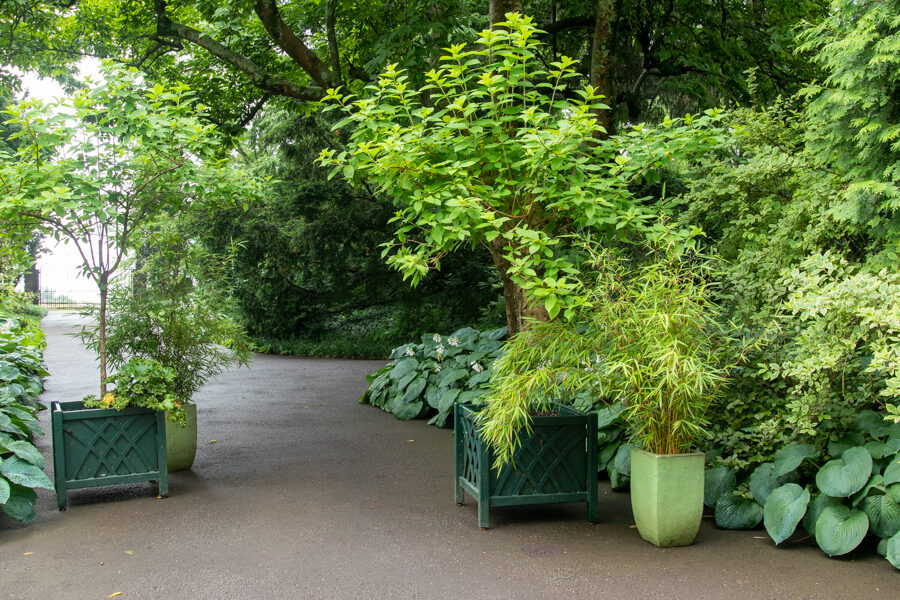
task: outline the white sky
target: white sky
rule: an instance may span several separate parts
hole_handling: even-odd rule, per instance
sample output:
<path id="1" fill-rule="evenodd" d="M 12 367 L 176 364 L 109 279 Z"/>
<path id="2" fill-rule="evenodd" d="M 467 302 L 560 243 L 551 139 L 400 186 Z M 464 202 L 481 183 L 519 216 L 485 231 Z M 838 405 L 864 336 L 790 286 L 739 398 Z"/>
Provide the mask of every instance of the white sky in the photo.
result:
<path id="1" fill-rule="evenodd" d="M 65 294 L 77 301 L 98 301 L 99 295 L 94 282 L 81 276 L 79 268 L 82 262 L 73 245 L 62 242 L 58 243 L 51 238 L 46 238 L 44 244 L 47 252 L 38 259 L 37 266 L 40 272 L 42 290 L 54 290 Z M 52 79 L 40 78 L 28 72 L 23 78 L 23 86 L 29 97 L 39 98 L 47 102 L 57 100 L 66 95 L 58 83 Z M 95 80 L 99 78 L 99 62 L 87 58 L 80 66 L 81 76 L 89 76 Z"/>

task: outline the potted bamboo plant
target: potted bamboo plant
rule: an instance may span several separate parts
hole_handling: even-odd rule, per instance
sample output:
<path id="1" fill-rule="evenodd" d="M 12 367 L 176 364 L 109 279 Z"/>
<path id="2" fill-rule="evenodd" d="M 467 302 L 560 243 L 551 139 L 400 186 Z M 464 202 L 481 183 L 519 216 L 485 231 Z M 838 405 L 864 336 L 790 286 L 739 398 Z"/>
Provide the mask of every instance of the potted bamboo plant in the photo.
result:
<path id="1" fill-rule="evenodd" d="M 653 249 L 655 258 L 628 273 L 621 259 L 609 251 L 596 252 L 591 280 L 585 283 L 586 308 L 574 322 L 558 320 L 540 324 L 512 339 L 503 357 L 495 363 L 494 391 L 482 413 L 481 432 L 503 462 L 512 458 L 518 432 L 529 427 L 530 414 L 556 394 L 588 390 L 610 402 L 621 401 L 627 406 L 623 414 L 637 443 L 631 461 L 632 508 L 640 536 L 659 547 L 692 544 L 702 517 L 704 478 L 704 454 L 692 451 L 692 443 L 703 433 L 707 408 L 716 400 L 735 357 L 715 317 L 715 309 L 709 298 L 707 262 L 684 249 L 685 243 L 672 242 Z"/>

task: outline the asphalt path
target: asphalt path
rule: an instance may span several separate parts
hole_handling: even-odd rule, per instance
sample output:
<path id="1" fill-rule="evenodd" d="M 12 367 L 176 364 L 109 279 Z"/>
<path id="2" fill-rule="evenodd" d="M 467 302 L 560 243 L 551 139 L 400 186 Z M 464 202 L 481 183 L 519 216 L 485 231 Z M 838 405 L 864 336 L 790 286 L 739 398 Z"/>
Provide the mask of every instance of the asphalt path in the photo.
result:
<path id="1" fill-rule="evenodd" d="M 0 599 L 294 599 L 525 599 L 900 598 L 900 573 L 868 547 L 841 559 L 828 559 L 811 540 L 799 535 L 776 548 L 764 531 L 722 531 L 707 517 L 693 546 L 661 550 L 641 540 L 633 526 L 628 495 L 612 492 L 600 481 L 600 524 L 588 524 L 583 504 L 493 509 L 491 530 L 479 530 L 475 504 L 469 497 L 462 508 L 454 504 L 452 434 L 419 421 L 402 422 L 376 408 L 357 403 L 366 386 L 364 376 L 383 362 L 256 356 L 248 368 L 230 370 L 207 384 L 197 396 L 200 446 L 193 470 L 170 475 L 170 498 L 157 499 L 154 484 L 144 483 L 70 491 L 68 511 L 57 512 L 53 492 L 40 491 L 35 522 L 23 527 L 0 515 Z M 97 389 L 96 360 L 69 335 L 78 318 L 53 312 L 43 320 L 49 343 L 45 355 L 50 371 L 42 401 L 79 399 Z M 48 435 L 37 442 L 51 468 L 49 410 L 40 416 Z"/>

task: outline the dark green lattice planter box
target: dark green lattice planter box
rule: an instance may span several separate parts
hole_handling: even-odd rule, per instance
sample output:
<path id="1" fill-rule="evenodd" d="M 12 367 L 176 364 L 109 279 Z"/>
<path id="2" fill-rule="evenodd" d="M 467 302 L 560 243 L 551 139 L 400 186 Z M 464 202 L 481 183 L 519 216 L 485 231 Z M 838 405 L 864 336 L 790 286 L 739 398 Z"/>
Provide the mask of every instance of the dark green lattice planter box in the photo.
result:
<path id="1" fill-rule="evenodd" d="M 493 468 L 494 454 L 478 433 L 475 418 L 477 410 L 472 405 L 457 404 L 455 408 L 454 427 L 455 441 L 455 495 L 457 504 L 463 504 L 465 491 L 478 502 L 478 523 L 481 528 L 489 528 L 489 512 L 492 507 L 571 502 L 586 502 L 588 520 L 595 523 L 598 517 L 597 434 L 597 414 L 586 414 L 566 406 L 556 405 L 556 415 L 533 417 L 533 433 L 522 438 L 512 464 L 500 470 Z"/>
<path id="2" fill-rule="evenodd" d="M 59 510 L 66 508 L 66 491 L 73 489 L 146 481 L 158 481 L 159 496 L 168 496 L 166 453 L 165 417 L 163 412 L 138 407 L 128 408 L 119 411 L 111 409 L 85 408 L 81 401 L 51 403 L 51 410 L 54 474 Z"/>

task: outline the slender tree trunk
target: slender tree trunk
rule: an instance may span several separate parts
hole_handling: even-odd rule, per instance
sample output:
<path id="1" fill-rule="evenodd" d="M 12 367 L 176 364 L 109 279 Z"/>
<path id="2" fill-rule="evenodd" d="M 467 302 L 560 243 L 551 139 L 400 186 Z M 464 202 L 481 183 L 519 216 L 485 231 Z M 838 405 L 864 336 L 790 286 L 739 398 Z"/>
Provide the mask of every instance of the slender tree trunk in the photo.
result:
<path id="1" fill-rule="evenodd" d="M 533 303 L 527 298 L 523 289 L 511 279 L 508 273 L 510 263 L 503 257 L 501 245 L 499 236 L 491 245 L 491 255 L 500 274 L 503 287 L 503 292 L 508 329 L 510 337 L 529 328 L 532 323 L 549 321 L 549 315 L 543 305 Z"/>
<path id="2" fill-rule="evenodd" d="M 106 315 L 108 292 L 108 273 L 102 273 L 98 282 L 100 294 L 99 315 L 99 321 L 98 325 L 99 335 L 98 351 L 100 366 L 100 391 L 101 399 L 107 393 L 106 384 L 107 373 L 106 338 Z"/>
<path id="3" fill-rule="evenodd" d="M 590 82 L 605 98 L 604 103 L 610 106 L 611 110 L 598 110 L 596 114 L 599 122 L 606 131 L 606 135 L 614 134 L 614 124 L 612 118 L 615 100 L 614 92 L 612 88 L 614 61 L 613 46 L 614 36 L 613 25 L 616 15 L 614 0 L 598 0 L 596 10 L 596 18 L 591 50 Z"/>
<path id="4" fill-rule="evenodd" d="M 505 21 L 506 19 L 505 14 L 512 12 L 522 12 L 521 1 L 519 0 L 490 0 L 489 5 L 489 15 L 491 26 L 497 23 Z"/>

